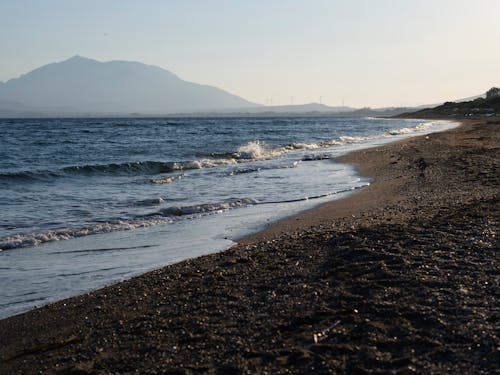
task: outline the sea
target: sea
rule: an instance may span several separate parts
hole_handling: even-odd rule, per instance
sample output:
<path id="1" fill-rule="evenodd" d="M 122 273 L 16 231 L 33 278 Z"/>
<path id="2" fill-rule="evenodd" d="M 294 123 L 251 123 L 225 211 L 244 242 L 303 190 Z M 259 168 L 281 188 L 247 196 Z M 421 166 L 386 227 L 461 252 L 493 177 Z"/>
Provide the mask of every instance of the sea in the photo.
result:
<path id="1" fill-rule="evenodd" d="M 243 237 L 262 229 L 270 223 L 326 202 L 340 198 L 370 184 L 369 176 L 360 176 L 352 166 L 337 162 L 335 158 L 351 151 L 379 145 L 402 138 L 445 130 L 456 126 L 454 122 L 399 119 L 320 117 L 299 117 L 245 118 L 166 118 L 0 119 L 0 318 L 8 317 L 63 298 L 80 294 L 182 260 L 227 249 Z"/>

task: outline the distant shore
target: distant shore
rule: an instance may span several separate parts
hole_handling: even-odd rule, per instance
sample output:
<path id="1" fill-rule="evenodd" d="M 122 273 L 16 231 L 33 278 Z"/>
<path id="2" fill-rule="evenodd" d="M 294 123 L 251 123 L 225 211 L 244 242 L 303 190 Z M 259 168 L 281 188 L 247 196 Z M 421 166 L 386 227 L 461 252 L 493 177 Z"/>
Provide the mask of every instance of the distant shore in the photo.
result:
<path id="1" fill-rule="evenodd" d="M 494 373 L 500 363 L 498 313 L 499 289 L 498 230 L 500 184 L 500 120 L 466 121 L 456 129 L 408 139 L 343 156 L 340 161 L 355 164 L 362 175 L 373 177 L 375 183 L 350 196 L 272 225 L 260 233 L 246 238 L 228 251 L 182 262 L 85 295 L 72 298 L 0 321 L 0 374 L 49 372 L 76 373 L 119 372 L 220 373 L 362 373 L 395 371 L 406 373 Z"/>

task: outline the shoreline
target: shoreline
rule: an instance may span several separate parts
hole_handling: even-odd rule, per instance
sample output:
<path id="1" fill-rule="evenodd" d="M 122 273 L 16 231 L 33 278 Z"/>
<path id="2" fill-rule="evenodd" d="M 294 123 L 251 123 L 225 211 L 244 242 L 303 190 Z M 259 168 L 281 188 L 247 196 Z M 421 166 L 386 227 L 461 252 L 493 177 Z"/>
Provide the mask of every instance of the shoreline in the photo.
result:
<path id="1" fill-rule="evenodd" d="M 459 369 L 480 373 L 494 368 L 498 335 L 493 319 L 498 261 L 490 250 L 498 227 L 498 175 L 498 124 L 487 125 L 469 121 L 455 129 L 407 139 L 377 147 L 353 152 L 338 159 L 356 166 L 360 174 L 374 178 L 375 183 L 340 200 L 333 201 L 276 223 L 223 252 L 184 261 L 84 295 L 71 298 L 0 321 L 0 373 L 49 371 L 132 371 L 136 369 L 186 372 L 201 371 L 278 372 L 288 368 L 293 372 L 359 371 L 373 369 L 379 370 L 452 372 Z M 462 304 L 449 313 L 442 309 L 441 300 L 453 307 L 454 299 Z M 488 268 L 492 274 L 479 275 L 478 263 L 484 273 Z M 477 316 L 463 313 L 472 309 L 478 310 Z M 448 262 L 467 263 L 453 268 Z M 463 320 L 470 322 L 464 328 L 458 324 Z M 470 350 L 471 342 L 479 345 Z M 466 336 L 466 344 L 459 341 Z"/>
<path id="2" fill-rule="evenodd" d="M 266 192 L 253 189 L 262 200 L 271 202 L 263 204 L 251 204 L 243 208 L 215 214 L 195 214 L 192 222 L 188 216 L 176 218 L 167 226 L 155 225 L 156 218 L 145 218 L 145 227 L 131 231 L 113 230 L 115 223 L 94 226 L 90 224 L 88 233 L 85 226 L 82 234 L 78 225 L 72 229 L 52 230 L 44 233 L 22 235 L 18 238 L 12 237 L 14 243 L 19 241 L 22 247 L 39 238 L 43 242 L 40 247 L 25 250 L 30 254 L 34 249 L 39 255 L 34 258 L 23 259 L 23 250 L 7 254 L 0 251 L 0 263 L 4 260 L 6 269 L 3 279 L 6 284 L 5 290 L 0 295 L 4 297 L 0 310 L 0 319 L 19 314 L 60 300 L 92 291 L 182 260 L 225 250 L 246 236 L 257 233 L 273 223 L 353 193 L 358 188 L 368 183 L 368 179 L 360 177 L 352 165 L 333 163 L 329 161 L 312 161 L 313 165 L 297 162 L 298 169 L 289 172 L 301 177 L 302 185 L 296 178 L 294 188 L 284 187 L 285 195 L 266 200 Z M 327 149 L 331 152 L 330 159 L 355 149 L 372 147 L 428 131 L 440 131 L 456 126 L 458 122 L 412 120 L 408 123 L 402 120 L 382 121 L 386 128 L 379 135 L 368 134 L 359 138 L 345 139 L 338 137 L 339 144 Z M 272 180 L 264 168 L 261 181 L 259 172 L 255 175 L 258 185 Z M 209 211 L 217 205 L 218 200 L 206 199 Z M 378 120 L 366 121 L 367 128 L 379 125 Z M 24 268 L 20 280 L 16 270 L 22 261 Z M 94 227 L 107 233 L 91 236 Z M 345 177 L 331 175 L 327 170 L 332 169 Z M 194 205 L 194 211 L 204 210 L 203 206 Z M 308 160 L 308 152 L 298 150 L 302 155 Z M 285 202 L 288 195 L 293 200 L 282 204 L 280 198 Z M 79 254 L 77 264 L 73 259 L 75 254 Z M 81 277 L 82 270 L 88 272 L 86 277 Z M 140 224 L 132 220 L 132 228 Z M 80 251 L 93 249 L 99 252 L 90 252 Z M 148 254 L 143 256 L 143 245 Z M 171 204 L 166 203 L 166 207 L 176 207 Z M 159 218 L 158 223 L 169 218 Z M 68 238 L 71 242 L 59 241 Z M 37 272 L 43 268 L 48 272 Z M 291 157 L 296 161 L 303 158 Z M 318 165 L 324 165 L 318 171 Z M 315 184 L 308 180 L 315 179 Z M 312 146 L 321 145 L 323 141 Z M 130 224 L 126 219 L 124 225 Z"/>
<path id="3" fill-rule="evenodd" d="M 353 222 L 356 216 L 365 215 L 365 212 L 384 205 L 385 201 L 393 199 L 389 193 L 390 186 L 399 176 L 390 176 L 384 169 L 384 165 L 380 165 L 380 155 L 377 155 L 380 150 L 384 151 L 386 147 L 397 148 L 400 144 L 402 149 L 409 146 L 405 145 L 412 140 L 431 136 L 437 134 L 453 131 L 468 124 L 476 123 L 478 121 L 464 120 L 450 120 L 459 124 L 454 128 L 425 135 L 419 135 L 393 141 L 387 144 L 354 151 L 334 159 L 338 162 L 351 165 L 356 169 L 358 176 L 371 178 L 370 184 L 340 199 L 330 201 L 270 224 L 258 232 L 242 238 L 237 242 L 250 243 L 260 240 L 270 240 L 282 234 L 320 225 L 333 220 L 338 221 L 343 220 Z M 393 160 L 387 160 L 391 164 L 395 164 Z M 370 159 L 375 155 L 375 161 Z M 435 119 L 441 121 L 446 119 Z"/>

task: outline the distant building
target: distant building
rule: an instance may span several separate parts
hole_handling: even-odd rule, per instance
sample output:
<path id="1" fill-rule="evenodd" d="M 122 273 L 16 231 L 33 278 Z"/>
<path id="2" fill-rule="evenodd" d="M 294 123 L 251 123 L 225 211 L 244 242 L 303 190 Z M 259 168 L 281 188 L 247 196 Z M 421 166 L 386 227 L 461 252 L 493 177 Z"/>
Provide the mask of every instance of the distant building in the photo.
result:
<path id="1" fill-rule="evenodd" d="M 492 88 L 486 92 L 486 98 L 489 99 L 497 97 L 500 97 L 500 88 L 492 87 L 494 88 Z"/>

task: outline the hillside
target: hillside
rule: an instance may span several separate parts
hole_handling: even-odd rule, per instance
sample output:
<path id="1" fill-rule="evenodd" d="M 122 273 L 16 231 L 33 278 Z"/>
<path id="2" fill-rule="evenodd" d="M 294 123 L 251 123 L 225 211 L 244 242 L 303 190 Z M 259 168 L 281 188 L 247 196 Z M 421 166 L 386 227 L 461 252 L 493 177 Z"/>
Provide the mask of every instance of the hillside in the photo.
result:
<path id="1" fill-rule="evenodd" d="M 492 88 L 485 97 L 480 97 L 473 100 L 461 102 L 445 102 L 444 104 L 431 108 L 427 108 L 414 112 L 410 112 L 402 114 L 401 117 L 451 117 L 492 117 L 500 115 L 500 96 L 496 88 Z"/>

